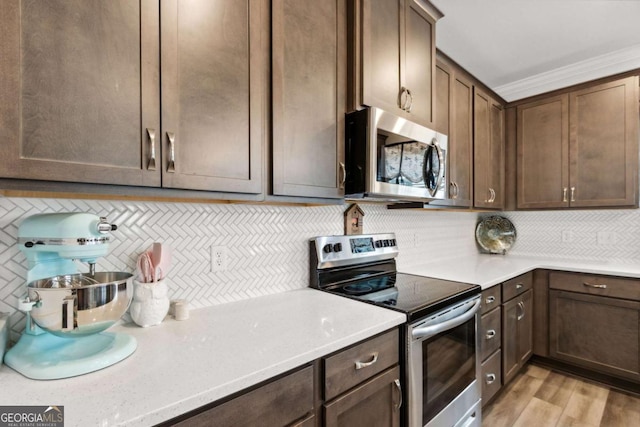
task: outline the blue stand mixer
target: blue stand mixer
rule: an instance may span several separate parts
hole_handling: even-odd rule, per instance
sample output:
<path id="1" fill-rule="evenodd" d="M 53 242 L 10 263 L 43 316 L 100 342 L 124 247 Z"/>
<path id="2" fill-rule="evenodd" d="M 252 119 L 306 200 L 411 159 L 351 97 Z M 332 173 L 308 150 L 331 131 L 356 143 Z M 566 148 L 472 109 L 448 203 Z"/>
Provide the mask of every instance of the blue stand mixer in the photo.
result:
<path id="1" fill-rule="evenodd" d="M 27 284 L 28 296 L 19 301 L 19 309 L 27 314 L 25 331 L 19 340 L 5 355 L 4 363 L 29 378 L 42 380 L 65 378 L 84 374 L 104 368 L 125 359 L 135 351 L 137 344 L 134 338 L 126 334 L 103 332 L 120 319 L 129 306 L 133 293 L 133 275 L 125 272 L 95 272 L 96 260 L 108 253 L 109 233 L 117 228 L 102 217 L 86 213 L 53 213 L 29 216 L 21 224 L 18 231 L 18 244 L 21 251 L 25 253 L 28 263 Z M 89 273 L 79 273 L 75 259 L 89 264 Z"/>

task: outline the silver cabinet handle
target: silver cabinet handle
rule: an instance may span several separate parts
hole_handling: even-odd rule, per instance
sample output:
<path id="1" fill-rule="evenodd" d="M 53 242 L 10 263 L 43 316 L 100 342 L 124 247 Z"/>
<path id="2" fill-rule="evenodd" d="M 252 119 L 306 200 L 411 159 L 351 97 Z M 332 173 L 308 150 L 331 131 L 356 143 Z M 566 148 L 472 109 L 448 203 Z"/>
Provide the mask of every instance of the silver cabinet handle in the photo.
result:
<path id="1" fill-rule="evenodd" d="M 485 299 L 485 303 L 488 304 L 494 303 L 496 299 L 494 296 L 490 296 Z"/>
<path id="2" fill-rule="evenodd" d="M 401 384 L 399 379 L 395 379 L 394 381 L 394 385 L 396 386 L 398 392 L 399 398 L 397 405 L 395 405 L 395 409 L 396 411 L 400 409 L 403 403 L 402 392 Z"/>
<path id="3" fill-rule="evenodd" d="M 592 288 L 605 289 L 607 288 L 607 285 L 605 284 L 592 284 L 585 282 L 583 282 L 583 284 L 584 286 Z"/>
<path id="4" fill-rule="evenodd" d="M 413 97 L 411 91 L 408 89 L 406 89 L 407 95 L 408 93 L 408 97 L 409 105 L 404 108 L 405 110 L 406 111 L 410 113 L 412 109 L 413 99 Z"/>
<path id="5" fill-rule="evenodd" d="M 400 90 L 398 97 L 398 107 L 406 111 L 406 105 L 408 101 L 408 97 L 407 90 L 403 85 Z"/>
<path id="6" fill-rule="evenodd" d="M 344 187 L 346 180 L 346 168 L 344 163 L 343 162 L 339 162 L 340 170 L 342 174 L 342 178 L 340 181 L 340 185 L 339 183 L 340 188 L 344 188 Z"/>
<path id="7" fill-rule="evenodd" d="M 496 379 L 496 375 L 492 373 L 488 373 L 490 374 L 486 374 L 485 380 L 488 385 L 492 384 Z"/>
<path id="8" fill-rule="evenodd" d="M 455 182 L 450 182 L 450 195 L 452 199 L 454 199 L 456 198 L 456 194 L 455 187 L 456 189 Z"/>
<path id="9" fill-rule="evenodd" d="M 147 170 L 156 170 L 156 160 L 155 141 L 156 133 L 155 129 L 153 129 L 147 128 L 147 132 L 149 140 L 150 148 L 150 155 L 147 167 Z"/>
<path id="10" fill-rule="evenodd" d="M 523 288 L 524 284 L 523 286 L 523 283 L 519 283 L 517 284 L 516 285 L 516 289 L 518 290 L 522 288 Z"/>
<path id="11" fill-rule="evenodd" d="M 496 335 L 496 331 L 493 329 L 486 331 L 486 339 L 488 340 L 494 338 Z"/>
<path id="12" fill-rule="evenodd" d="M 358 370 L 372 365 L 376 363 L 378 359 L 378 352 L 374 352 L 372 355 L 372 360 L 368 362 L 363 362 L 359 361 L 355 362 L 355 369 Z"/>
<path id="13" fill-rule="evenodd" d="M 489 189 L 491 194 L 490 198 L 489 203 L 493 203 L 495 201 L 496 197 L 496 193 L 494 189 L 492 188 Z"/>
<path id="14" fill-rule="evenodd" d="M 455 198 L 458 198 L 459 196 L 459 186 L 457 182 L 455 182 Z"/>
<path id="15" fill-rule="evenodd" d="M 571 202 L 575 202 L 575 187 L 571 187 L 571 193 L 570 200 Z"/>
<path id="16" fill-rule="evenodd" d="M 562 201 L 564 202 L 568 202 L 567 193 L 568 190 L 567 187 L 564 187 L 563 190 L 563 197 Z"/>
<path id="17" fill-rule="evenodd" d="M 525 316 L 525 309 L 524 304 L 521 300 L 519 303 L 518 301 L 518 307 L 522 308 L 521 309 L 521 315 L 517 316 L 517 320 L 519 321 L 523 319 Z"/>
<path id="18" fill-rule="evenodd" d="M 171 132 L 167 132 L 167 136 L 169 144 L 169 161 L 167 167 L 167 172 L 175 173 L 175 133 Z"/>

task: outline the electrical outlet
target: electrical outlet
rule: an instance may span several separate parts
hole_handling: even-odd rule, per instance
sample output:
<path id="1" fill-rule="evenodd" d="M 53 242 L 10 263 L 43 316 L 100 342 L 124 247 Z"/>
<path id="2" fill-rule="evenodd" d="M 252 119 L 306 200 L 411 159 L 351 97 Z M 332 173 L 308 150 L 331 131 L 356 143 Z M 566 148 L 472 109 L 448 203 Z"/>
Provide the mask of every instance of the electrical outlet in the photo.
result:
<path id="1" fill-rule="evenodd" d="M 211 246 L 211 272 L 219 272 L 227 270 L 227 250 L 226 246 Z"/>

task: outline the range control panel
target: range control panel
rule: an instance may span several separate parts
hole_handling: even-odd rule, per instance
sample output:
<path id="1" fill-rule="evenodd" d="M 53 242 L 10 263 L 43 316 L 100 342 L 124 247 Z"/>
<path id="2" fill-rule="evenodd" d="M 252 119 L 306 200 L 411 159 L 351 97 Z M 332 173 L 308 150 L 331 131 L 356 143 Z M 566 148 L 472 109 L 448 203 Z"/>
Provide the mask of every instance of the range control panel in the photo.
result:
<path id="1" fill-rule="evenodd" d="M 375 261 L 395 258 L 398 254 L 397 241 L 394 233 L 384 233 L 384 234 L 329 236 L 317 237 L 311 240 L 312 246 L 317 259 L 317 268 L 320 269 L 352 265 Z"/>

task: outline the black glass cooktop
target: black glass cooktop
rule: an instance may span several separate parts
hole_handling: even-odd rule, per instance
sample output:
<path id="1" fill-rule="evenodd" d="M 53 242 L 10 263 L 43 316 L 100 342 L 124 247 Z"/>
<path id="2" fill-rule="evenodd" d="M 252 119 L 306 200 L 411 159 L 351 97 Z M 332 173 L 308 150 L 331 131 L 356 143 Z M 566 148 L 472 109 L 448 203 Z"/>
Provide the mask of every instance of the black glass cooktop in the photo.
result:
<path id="1" fill-rule="evenodd" d="M 419 319 L 454 303 L 479 294 L 481 290 L 481 286 L 402 273 L 394 272 L 360 280 L 356 280 L 325 288 L 327 291 L 397 310 L 406 313 L 410 321 Z"/>

